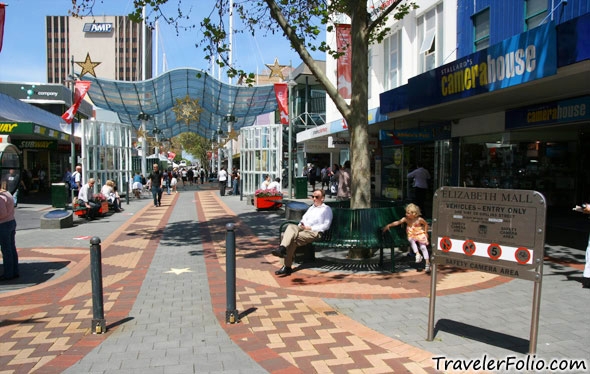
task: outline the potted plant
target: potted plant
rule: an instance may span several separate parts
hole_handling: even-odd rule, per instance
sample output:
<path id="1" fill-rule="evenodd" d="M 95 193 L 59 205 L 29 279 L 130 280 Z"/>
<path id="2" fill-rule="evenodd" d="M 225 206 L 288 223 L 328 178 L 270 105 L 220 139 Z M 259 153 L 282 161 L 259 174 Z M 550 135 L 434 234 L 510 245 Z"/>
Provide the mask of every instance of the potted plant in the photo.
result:
<path id="1" fill-rule="evenodd" d="M 254 206 L 258 209 L 279 208 L 282 204 L 276 202 L 282 200 L 283 196 L 281 192 L 275 189 L 266 189 L 264 190 L 260 189 L 255 191 L 254 198 Z"/>

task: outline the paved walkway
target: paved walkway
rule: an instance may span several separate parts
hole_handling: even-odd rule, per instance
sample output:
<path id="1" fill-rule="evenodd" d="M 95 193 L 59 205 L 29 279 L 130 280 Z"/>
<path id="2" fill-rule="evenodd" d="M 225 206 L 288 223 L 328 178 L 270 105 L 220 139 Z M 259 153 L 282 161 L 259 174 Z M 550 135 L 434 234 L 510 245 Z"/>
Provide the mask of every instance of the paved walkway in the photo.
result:
<path id="1" fill-rule="evenodd" d="M 258 212 L 238 196 L 221 196 L 213 189 L 194 187 L 163 197 L 162 207 L 154 208 L 148 199 L 131 200 L 124 212 L 89 222 L 76 219 L 74 227 L 60 230 L 39 230 L 39 216 L 50 208 L 43 205 L 19 204 L 17 238 L 21 267 L 21 278 L 0 284 L 0 373 L 260 373 L 271 372 L 298 373 L 389 373 L 394 372 L 437 373 L 434 357 L 465 359 L 527 357 L 532 310 L 532 282 L 447 268 L 438 273 L 435 340 L 426 342 L 430 277 L 401 260 L 396 274 L 379 271 L 372 263 L 352 265 L 329 254 L 321 254 L 314 264 L 303 264 L 289 277 L 276 277 L 273 272 L 281 266 L 279 259 L 269 254 L 276 244 L 281 211 Z M 579 284 L 584 252 L 565 247 L 547 245 L 536 360 L 565 359 L 585 359 L 586 370 L 590 370 L 590 327 L 586 324 L 590 293 Z M 104 305 L 107 333 L 91 334 L 93 313 L 89 263 L 89 239 L 94 236 L 101 238 Z M 226 324 L 226 224 L 235 223 L 236 243 L 236 296 L 239 323 Z"/>

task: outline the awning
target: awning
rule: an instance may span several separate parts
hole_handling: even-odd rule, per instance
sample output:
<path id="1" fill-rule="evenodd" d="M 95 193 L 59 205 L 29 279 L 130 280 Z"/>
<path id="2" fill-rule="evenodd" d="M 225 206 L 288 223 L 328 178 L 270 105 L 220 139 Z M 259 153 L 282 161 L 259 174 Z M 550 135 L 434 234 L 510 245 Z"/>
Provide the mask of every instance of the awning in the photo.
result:
<path id="1" fill-rule="evenodd" d="M 275 111 L 277 106 L 273 85 L 255 86 L 238 86 L 222 83 L 205 72 L 195 69 L 184 68 L 169 71 L 149 80 L 137 82 L 116 81 L 85 76 L 84 79 L 92 82 L 88 95 L 95 106 L 118 113 L 120 122 L 130 124 L 139 130 L 141 123 L 137 116 L 143 112 L 151 117 L 146 123 L 146 130 L 150 131 L 157 127 L 165 137 L 172 137 L 184 132 L 194 132 L 206 138 L 212 138 L 218 129 L 227 130 L 228 116 L 233 116 L 234 122 L 233 127 L 238 131 L 241 127 L 253 125 L 258 115 Z M 200 111 L 197 120 L 194 112 Z"/>
<path id="2" fill-rule="evenodd" d="M 40 139 L 46 138 L 50 138 L 58 140 L 69 141 L 69 135 L 71 126 L 65 123 L 61 117 L 53 114 L 37 107 L 23 102 L 7 95 L 0 93 L 0 133 L 12 135 L 20 134 L 31 135 Z M 76 124 L 76 133 L 77 129 L 79 124 Z"/>

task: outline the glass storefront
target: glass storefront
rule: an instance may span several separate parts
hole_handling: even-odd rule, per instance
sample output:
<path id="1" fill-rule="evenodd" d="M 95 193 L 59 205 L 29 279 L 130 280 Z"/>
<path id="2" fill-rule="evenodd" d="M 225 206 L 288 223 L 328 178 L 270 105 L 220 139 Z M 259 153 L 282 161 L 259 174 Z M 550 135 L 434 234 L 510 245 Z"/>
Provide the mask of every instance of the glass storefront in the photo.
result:
<path id="1" fill-rule="evenodd" d="M 460 186 L 471 187 L 537 190 L 545 196 L 548 206 L 572 207 L 580 202 L 582 183 L 579 172 L 581 155 L 580 132 L 577 126 L 562 126 L 551 128 L 512 132 L 508 133 L 465 137 L 461 141 L 460 164 Z"/>
<path id="2" fill-rule="evenodd" d="M 413 200 L 414 196 L 412 185 L 412 181 L 407 178 L 408 173 L 415 169 L 417 163 L 421 163 L 423 167 L 427 169 L 431 176 L 429 189 L 427 193 L 425 211 L 423 212 L 427 217 L 432 208 L 431 205 L 433 192 L 440 187 L 444 185 L 449 185 L 450 177 L 451 153 L 450 140 L 440 140 L 438 141 L 398 146 L 383 147 L 382 190 L 382 195 L 384 198 L 409 202 Z"/>

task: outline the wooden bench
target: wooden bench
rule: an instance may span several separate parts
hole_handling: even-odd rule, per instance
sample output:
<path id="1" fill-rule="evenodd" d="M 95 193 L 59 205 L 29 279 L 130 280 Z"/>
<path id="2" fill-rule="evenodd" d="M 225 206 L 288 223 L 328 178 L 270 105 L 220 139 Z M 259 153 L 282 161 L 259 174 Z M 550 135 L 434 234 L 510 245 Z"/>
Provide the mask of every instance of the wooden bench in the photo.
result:
<path id="1" fill-rule="evenodd" d="M 300 248 L 303 252 L 303 261 L 315 261 L 315 251 L 319 249 L 352 250 L 359 252 L 366 257 L 372 257 L 375 251 L 379 250 L 379 265 L 383 270 L 384 262 L 384 248 L 390 248 L 392 261 L 391 272 L 395 272 L 394 251 L 395 247 L 409 246 L 404 229 L 400 226 L 391 228 L 388 232 L 383 233 L 382 228 L 389 223 L 401 219 L 405 214 L 405 206 L 396 206 L 362 209 L 332 208 L 333 218 L 330 229 L 322 234 L 322 238 L 306 246 Z M 288 224 L 297 224 L 297 221 L 286 221 L 280 227 L 279 237 L 281 237 Z"/>

